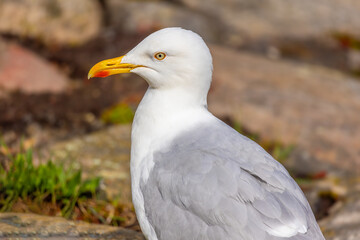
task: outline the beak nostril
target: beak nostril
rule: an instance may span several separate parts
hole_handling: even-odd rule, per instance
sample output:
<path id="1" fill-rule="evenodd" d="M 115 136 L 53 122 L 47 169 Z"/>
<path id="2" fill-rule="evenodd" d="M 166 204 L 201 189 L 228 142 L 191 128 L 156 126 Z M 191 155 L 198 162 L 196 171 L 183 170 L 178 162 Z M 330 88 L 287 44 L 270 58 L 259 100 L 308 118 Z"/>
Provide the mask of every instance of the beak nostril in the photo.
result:
<path id="1" fill-rule="evenodd" d="M 110 63 L 106 64 L 106 66 L 112 66 L 116 64 L 114 63 Z"/>

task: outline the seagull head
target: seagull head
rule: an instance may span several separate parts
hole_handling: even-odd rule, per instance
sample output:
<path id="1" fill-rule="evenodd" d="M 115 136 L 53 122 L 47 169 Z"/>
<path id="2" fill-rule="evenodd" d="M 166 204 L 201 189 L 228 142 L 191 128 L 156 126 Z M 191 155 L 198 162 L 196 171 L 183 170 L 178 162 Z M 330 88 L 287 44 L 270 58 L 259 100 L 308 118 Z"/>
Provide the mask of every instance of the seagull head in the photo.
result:
<path id="1" fill-rule="evenodd" d="M 97 77 L 104 77 L 116 74 L 133 72 L 137 74 L 146 80 L 150 87 L 156 89 L 169 89 L 178 88 L 187 91 L 196 91 L 206 95 L 210 86 L 212 75 L 212 58 L 209 49 L 201 37 L 197 34 L 191 31 L 180 28 L 166 28 L 153 33 L 147 37 L 129 52 L 123 56 L 101 61 L 92 67 L 88 74 L 88 78 Z"/>

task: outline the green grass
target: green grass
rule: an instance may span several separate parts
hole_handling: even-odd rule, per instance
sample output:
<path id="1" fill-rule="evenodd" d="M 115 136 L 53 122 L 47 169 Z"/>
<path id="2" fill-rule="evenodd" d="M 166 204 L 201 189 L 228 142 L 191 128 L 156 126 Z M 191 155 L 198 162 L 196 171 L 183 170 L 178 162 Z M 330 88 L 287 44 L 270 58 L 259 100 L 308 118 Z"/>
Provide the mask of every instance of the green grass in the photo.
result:
<path id="1" fill-rule="evenodd" d="M 313 179 L 309 177 L 294 177 L 294 179 L 297 183 L 299 186 L 303 186 L 311 184 L 314 182 L 314 179 Z"/>
<path id="2" fill-rule="evenodd" d="M 104 111 L 101 116 L 101 120 L 106 123 L 113 124 L 122 124 L 131 123 L 134 117 L 134 112 L 127 104 L 121 103 L 120 103 Z"/>
<path id="3" fill-rule="evenodd" d="M 33 162 L 33 155 L 30 149 L 27 151 L 8 155 L 10 166 L 7 171 L 0 165 L 0 211 L 2 212 L 11 210 L 13 205 L 19 200 L 37 202 L 50 202 L 60 207 L 62 216 L 66 217 L 70 217 L 76 204 L 84 198 L 90 198 L 94 195 L 100 184 L 100 178 L 96 177 L 88 180 L 82 180 L 80 169 L 76 171 L 70 169 L 66 169 L 61 165 L 57 165 L 50 161 L 45 164 L 35 166 Z"/>
<path id="4" fill-rule="evenodd" d="M 72 220 L 81 220 L 93 223 L 98 223 L 129 228 L 135 230 L 139 229 L 136 220 L 134 209 L 130 206 L 125 205 L 118 201 L 107 199 L 105 195 L 99 193 L 100 177 L 93 177 L 87 180 L 83 180 L 81 170 L 75 170 L 70 167 L 55 163 L 50 160 L 43 164 L 34 164 L 32 150 L 24 150 L 23 146 L 13 154 L 14 149 L 10 149 L 0 142 L 0 212 L 10 211 L 15 212 L 29 212 L 39 214 L 54 216 L 60 215 Z"/>

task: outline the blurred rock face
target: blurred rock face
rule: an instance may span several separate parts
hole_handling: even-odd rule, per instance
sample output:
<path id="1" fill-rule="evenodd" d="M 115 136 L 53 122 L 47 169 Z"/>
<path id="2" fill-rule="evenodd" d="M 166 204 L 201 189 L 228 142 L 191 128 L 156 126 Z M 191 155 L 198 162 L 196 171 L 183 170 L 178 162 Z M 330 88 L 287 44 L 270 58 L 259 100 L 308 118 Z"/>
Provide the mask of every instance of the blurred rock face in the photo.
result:
<path id="1" fill-rule="evenodd" d="M 19 91 L 27 93 L 42 93 L 46 92 L 59 93 L 65 91 L 68 84 L 68 80 L 66 76 L 44 59 L 32 52 L 14 43 L 7 43 L 0 38 L 0 96 L 3 91 Z"/>
<path id="2" fill-rule="evenodd" d="M 360 27 L 360 2 L 356 0 L 300 0 L 212 0 L 208 1 L 198 0 L 150 1 L 107 0 L 108 8 L 112 19 L 111 24 L 130 32 L 142 31 L 147 32 L 165 27 L 178 26 L 190 29 L 197 32 L 209 41 L 231 45 L 241 45 L 244 40 L 249 39 L 253 40 L 275 38 L 308 38 L 326 35 L 335 31 L 352 32 Z"/>
<path id="3" fill-rule="evenodd" d="M 115 227 L 96 224 L 90 224 L 77 221 L 75 222 L 71 221 L 67 221 L 63 218 L 59 217 L 51 217 L 32 214 L 10 213 L 0 213 L 0 235 L 2 239 L 26 239 L 30 238 L 41 239 L 79 239 L 77 240 L 86 239 L 106 239 L 129 240 L 144 240 L 143 234 L 133 231 Z"/>
<path id="4" fill-rule="evenodd" d="M 48 44 L 60 44 L 65 45 L 70 44 L 75 45 L 83 43 L 95 36 L 99 31 L 101 24 L 101 12 L 96 1 L 80 0 L 18 0 L 0 0 L 0 32 L 32 38 L 39 39 Z"/>
<path id="5" fill-rule="evenodd" d="M 165 27 L 176 26 L 183 27 L 199 33 L 208 41 L 234 46 L 238 46 L 248 39 L 255 40 L 277 38 L 310 38 L 328 35 L 333 32 L 352 32 L 360 27 L 360 2 L 356 0 L 320 0 L 316 1 L 308 0 L 211 0 L 207 1 L 197 0 L 154 0 L 142 1 L 120 0 L 20 0 L 0 0 L 0 32 L 39 39 L 48 44 L 81 44 L 97 36 L 101 32 L 102 17 L 105 17 L 108 26 L 130 33 L 149 32 Z"/>
<path id="6" fill-rule="evenodd" d="M 156 1 L 139 1 L 109 0 L 107 2 L 109 9 L 109 13 L 111 16 L 111 25 L 115 26 L 128 33 L 147 33 L 166 27 L 181 27 L 192 30 L 203 36 L 207 39 L 215 42 L 219 41 L 219 34 L 221 31 L 221 25 L 217 19 L 202 13 L 194 11 L 184 6 L 178 4 L 174 4 L 170 1 L 166 2 Z"/>
<path id="7" fill-rule="evenodd" d="M 312 37 L 327 34 L 331 31 L 341 31 L 350 32 L 360 28 L 360 2 L 356 0 L 320 0 L 316 1 L 310 0 L 230 0 L 223 1 L 221 0 L 215 0 L 207 1 L 205 5 L 202 0 L 177 0 L 181 3 L 191 9 L 212 15 L 222 21 L 228 30 L 229 38 L 234 37 L 233 34 L 242 34 L 243 37 L 256 38 L 283 37 L 297 37 L 301 38 Z"/>

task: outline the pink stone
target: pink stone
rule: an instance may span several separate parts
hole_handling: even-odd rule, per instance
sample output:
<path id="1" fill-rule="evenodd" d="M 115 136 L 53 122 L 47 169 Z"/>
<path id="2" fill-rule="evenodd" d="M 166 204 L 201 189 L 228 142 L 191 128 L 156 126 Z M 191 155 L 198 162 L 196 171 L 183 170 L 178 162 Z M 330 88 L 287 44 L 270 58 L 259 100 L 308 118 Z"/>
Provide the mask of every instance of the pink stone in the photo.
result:
<path id="1" fill-rule="evenodd" d="M 14 43 L 5 43 L 0 40 L 0 89 L 3 91 L 19 91 L 27 93 L 43 93 L 47 92 L 58 93 L 64 91 L 66 88 L 68 81 L 67 77 L 56 68 L 44 59 L 32 52 Z"/>

